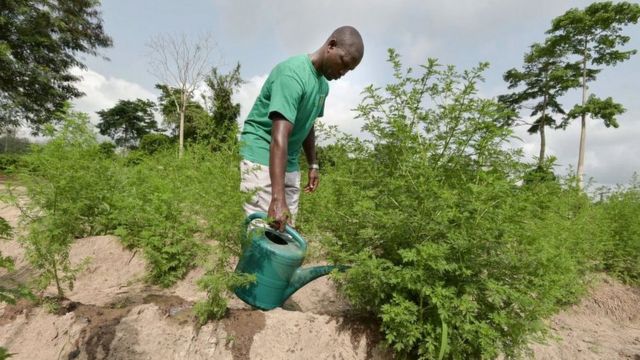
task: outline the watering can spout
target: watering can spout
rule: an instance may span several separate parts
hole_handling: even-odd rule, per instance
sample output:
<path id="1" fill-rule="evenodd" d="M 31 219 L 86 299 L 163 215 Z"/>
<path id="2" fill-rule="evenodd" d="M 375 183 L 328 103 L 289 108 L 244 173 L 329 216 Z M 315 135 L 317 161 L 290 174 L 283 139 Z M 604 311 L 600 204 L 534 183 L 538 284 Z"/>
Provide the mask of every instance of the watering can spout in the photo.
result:
<path id="1" fill-rule="evenodd" d="M 294 293 L 302 287 L 308 283 L 322 276 L 329 274 L 332 270 L 336 269 L 340 271 L 344 271 L 349 267 L 342 265 L 329 265 L 325 266 L 319 266 L 304 268 L 298 268 L 294 273 L 291 279 L 284 295 L 283 299 L 287 299 Z"/>

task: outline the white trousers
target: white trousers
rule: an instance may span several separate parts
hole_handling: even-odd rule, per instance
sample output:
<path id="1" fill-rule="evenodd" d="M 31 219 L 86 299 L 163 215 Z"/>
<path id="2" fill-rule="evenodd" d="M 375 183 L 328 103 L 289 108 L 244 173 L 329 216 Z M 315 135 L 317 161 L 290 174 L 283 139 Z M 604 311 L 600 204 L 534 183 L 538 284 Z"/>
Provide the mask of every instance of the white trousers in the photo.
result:
<path id="1" fill-rule="evenodd" d="M 261 165 L 247 160 L 242 160 L 240 164 L 241 178 L 240 190 L 244 192 L 255 192 L 252 198 L 243 207 L 247 216 L 252 213 L 261 211 L 267 214 L 272 195 L 272 189 L 268 166 Z M 300 172 L 285 172 L 285 192 L 286 202 L 292 216 L 291 223 L 294 224 L 295 217 L 297 213 L 300 193 Z"/>

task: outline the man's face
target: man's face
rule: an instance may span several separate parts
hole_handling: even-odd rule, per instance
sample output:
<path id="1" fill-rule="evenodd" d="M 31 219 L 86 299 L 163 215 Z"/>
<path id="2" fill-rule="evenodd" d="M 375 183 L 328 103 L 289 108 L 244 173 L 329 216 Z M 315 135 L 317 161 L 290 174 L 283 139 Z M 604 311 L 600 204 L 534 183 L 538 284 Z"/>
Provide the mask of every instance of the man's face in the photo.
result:
<path id="1" fill-rule="evenodd" d="M 329 80 L 337 80 L 356 67 L 361 60 L 351 55 L 346 51 L 336 46 L 330 44 L 327 49 L 328 52 L 324 62 L 323 75 Z"/>

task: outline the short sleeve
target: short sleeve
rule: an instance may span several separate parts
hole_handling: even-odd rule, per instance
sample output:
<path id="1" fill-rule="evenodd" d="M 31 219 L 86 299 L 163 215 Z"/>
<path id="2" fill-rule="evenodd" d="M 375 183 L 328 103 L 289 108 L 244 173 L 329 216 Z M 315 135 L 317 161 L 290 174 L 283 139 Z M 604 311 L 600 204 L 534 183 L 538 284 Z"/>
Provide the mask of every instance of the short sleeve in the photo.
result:
<path id="1" fill-rule="evenodd" d="M 273 112 L 277 112 L 283 115 L 286 119 L 293 124 L 295 124 L 299 104 L 303 93 L 303 89 L 299 81 L 290 75 L 287 75 L 278 77 L 274 80 L 271 86 L 271 93 L 268 112 L 269 118 Z"/>

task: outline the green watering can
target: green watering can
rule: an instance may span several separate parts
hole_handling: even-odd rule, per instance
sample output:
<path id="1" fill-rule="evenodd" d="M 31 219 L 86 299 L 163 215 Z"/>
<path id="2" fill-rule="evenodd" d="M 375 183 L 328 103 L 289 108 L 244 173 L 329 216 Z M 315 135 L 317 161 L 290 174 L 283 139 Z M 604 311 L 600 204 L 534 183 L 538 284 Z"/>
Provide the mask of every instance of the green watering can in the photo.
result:
<path id="1" fill-rule="evenodd" d="M 256 275 L 256 281 L 248 286 L 239 287 L 234 290 L 235 294 L 246 303 L 263 310 L 269 310 L 280 306 L 294 293 L 309 282 L 317 278 L 328 274 L 334 269 L 344 270 L 346 266 L 321 266 L 306 268 L 300 268 L 306 254 L 307 244 L 298 232 L 287 225 L 284 234 L 269 227 L 256 227 L 246 232 L 247 239 L 243 247 L 243 251 L 235 270 L 236 272 Z M 248 216 L 245 221 L 246 229 L 254 219 L 267 219 L 267 214 L 259 212 Z"/>

